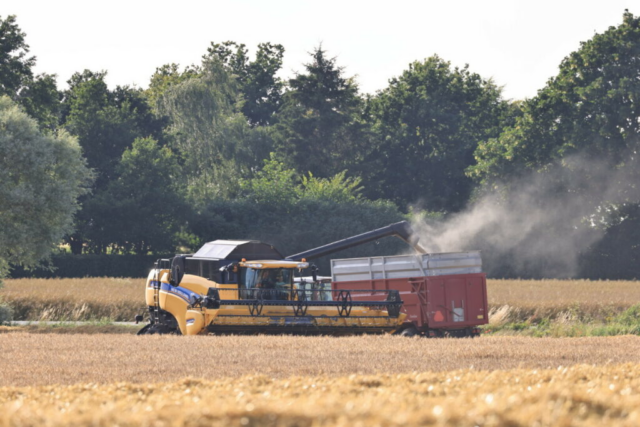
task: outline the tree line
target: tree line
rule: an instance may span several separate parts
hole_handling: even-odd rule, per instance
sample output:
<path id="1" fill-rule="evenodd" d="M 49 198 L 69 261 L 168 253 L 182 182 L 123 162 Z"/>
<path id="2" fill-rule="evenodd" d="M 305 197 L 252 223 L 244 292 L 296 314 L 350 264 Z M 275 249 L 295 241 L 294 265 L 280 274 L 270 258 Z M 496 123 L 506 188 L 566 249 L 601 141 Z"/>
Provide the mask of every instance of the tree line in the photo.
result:
<path id="1" fill-rule="evenodd" d="M 27 254 L 32 243 L 77 254 L 161 254 L 193 251 L 203 242 L 221 238 L 265 240 L 290 253 L 408 218 L 425 217 L 441 221 L 462 211 L 488 191 L 499 192 L 506 201 L 520 190 L 513 184 L 524 178 L 562 171 L 549 187 L 556 195 L 584 193 L 590 204 L 577 227 L 599 230 L 605 236 L 581 250 L 582 276 L 622 278 L 638 277 L 640 204 L 635 177 L 640 119 L 640 19 L 626 11 L 621 24 L 593 37 L 563 59 L 558 72 L 533 98 L 507 101 L 497 83 L 472 71 L 469 66 L 457 67 L 437 55 L 416 61 L 375 94 L 361 93 L 357 81 L 321 46 L 314 48 L 299 73 L 286 80 L 279 76 L 286 48 L 269 42 L 259 44 L 251 56 L 246 45 L 230 41 L 210 44 L 199 63 L 186 66 L 168 63 L 157 68 L 146 89 L 128 86 L 107 87 L 105 70 L 85 70 L 75 73 L 61 90 L 55 74 L 33 74 L 36 58 L 30 55 L 26 37 L 14 16 L 0 17 L 0 142 L 3 153 L 0 190 L 0 257 L 6 270 L 9 264 L 36 265 L 47 253 L 42 247 Z M 576 154 L 599 162 L 597 167 L 624 172 L 619 184 L 594 192 L 596 173 L 571 163 Z M 29 209 L 21 210 L 22 196 L 45 182 L 60 189 L 39 188 Z M 42 203 L 51 218 L 32 212 L 36 202 Z M 45 148 L 52 152 L 49 163 L 35 161 Z M 536 276 L 535 269 L 508 274 Z M 505 271 L 496 259 L 495 275 Z M 63 153 L 58 144 L 76 154 Z"/>

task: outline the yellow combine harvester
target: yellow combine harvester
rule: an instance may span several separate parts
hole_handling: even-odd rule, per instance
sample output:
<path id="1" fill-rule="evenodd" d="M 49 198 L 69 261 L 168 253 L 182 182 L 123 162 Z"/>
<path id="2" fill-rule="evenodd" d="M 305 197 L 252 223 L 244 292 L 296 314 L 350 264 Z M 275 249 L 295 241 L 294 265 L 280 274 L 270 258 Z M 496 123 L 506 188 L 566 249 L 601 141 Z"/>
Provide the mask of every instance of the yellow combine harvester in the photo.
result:
<path id="1" fill-rule="evenodd" d="M 195 255 L 179 255 L 170 260 L 159 260 L 149 274 L 146 284 L 146 301 L 149 308 L 150 321 L 138 334 L 172 334 L 193 335 L 207 333 L 252 333 L 342 334 L 394 332 L 402 325 L 406 315 L 401 313 L 402 302 L 398 290 L 332 290 L 331 285 L 317 279 L 315 266 L 311 266 L 312 276 L 310 281 L 294 280 L 295 273 L 311 267 L 305 258 L 315 258 L 373 240 L 392 235 L 402 238 L 413 245 L 416 250 L 422 251 L 417 242 L 410 239 L 411 231 L 407 223 L 403 222 L 284 258 L 273 246 L 261 242 L 219 240 L 205 244 Z"/>

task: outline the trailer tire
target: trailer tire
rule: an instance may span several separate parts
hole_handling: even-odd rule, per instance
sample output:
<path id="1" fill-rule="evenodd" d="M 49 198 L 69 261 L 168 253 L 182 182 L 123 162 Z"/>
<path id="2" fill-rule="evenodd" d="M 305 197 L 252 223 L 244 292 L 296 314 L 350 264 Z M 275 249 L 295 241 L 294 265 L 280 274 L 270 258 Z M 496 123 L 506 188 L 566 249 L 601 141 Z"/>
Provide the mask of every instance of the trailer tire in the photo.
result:
<path id="1" fill-rule="evenodd" d="M 400 335 L 406 337 L 413 337 L 417 335 L 418 335 L 418 330 L 414 327 L 410 327 L 405 329 L 400 332 Z"/>

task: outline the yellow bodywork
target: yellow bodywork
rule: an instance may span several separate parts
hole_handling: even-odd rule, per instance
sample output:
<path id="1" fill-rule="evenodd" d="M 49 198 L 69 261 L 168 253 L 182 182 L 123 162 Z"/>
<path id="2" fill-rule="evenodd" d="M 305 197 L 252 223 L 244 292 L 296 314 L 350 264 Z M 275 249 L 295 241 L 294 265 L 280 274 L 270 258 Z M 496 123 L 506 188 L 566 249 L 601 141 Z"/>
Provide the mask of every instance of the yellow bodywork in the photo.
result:
<path id="1" fill-rule="evenodd" d="M 241 332 L 249 332 L 266 326 L 272 329 L 281 327 L 283 332 L 287 330 L 288 321 L 296 316 L 294 308 L 295 302 L 286 306 L 275 306 L 263 305 L 260 317 L 251 314 L 250 307 L 245 305 L 222 305 L 217 309 L 206 308 L 187 300 L 174 289 L 184 288 L 204 297 L 211 288 L 217 288 L 222 300 L 238 300 L 238 284 L 220 284 L 199 276 L 185 274 L 180 282 L 179 288 L 170 286 L 170 270 L 153 269 L 149 274 L 146 285 L 146 302 L 149 307 L 155 306 L 172 314 L 176 320 L 181 333 L 185 335 L 194 335 L 208 332 L 208 327 L 230 327 Z M 310 326 L 319 331 L 323 329 L 344 330 L 346 334 L 365 329 L 375 332 L 392 332 L 402 324 L 407 315 L 402 313 L 397 317 L 389 317 L 387 311 L 366 307 L 352 307 L 349 316 L 343 317 L 339 315 L 337 306 L 317 307 L 309 306 L 306 311 L 306 318 L 310 319 Z M 259 268 L 306 268 L 308 264 L 302 267 L 300 262 L 278 261 L 253 261 L 240 263 L 240 267 Z M 159 282 L 158 289 L 153 284 Z"/>

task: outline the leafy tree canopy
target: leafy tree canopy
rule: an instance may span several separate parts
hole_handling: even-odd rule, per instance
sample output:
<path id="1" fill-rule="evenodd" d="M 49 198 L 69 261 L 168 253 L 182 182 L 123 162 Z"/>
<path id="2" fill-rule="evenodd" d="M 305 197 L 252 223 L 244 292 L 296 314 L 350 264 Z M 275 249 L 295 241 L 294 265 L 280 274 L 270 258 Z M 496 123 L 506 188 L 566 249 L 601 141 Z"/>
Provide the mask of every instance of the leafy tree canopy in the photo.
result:
<path id="1" fill-rule="evenodd" d="M 581 44 L 581 48 L 571 54 L 562 61 L 558 75 L 550 79 L 545 87 L 539 91 L 537 96 L 521 104 L 522 113 L 513 126 L 507 128 L 496 138 L 487 139 L 479 145 L 476 153 L 477 165 L 469 168 L 469 175 L 488 183 L 502 181 L 512 176 L 533 171 L 543 171 L 561 159 L 577 153 L 592 159 L 607 159 L 614 168 L 635 162 L 636 156 L 629 155 L 637 149 L 640 130 L 640 111 L 638 101 L 640 97 L 640 72 L 638 66 L 640 59 L 640 19 L 626 11 L 621 26 L 611 27 L 606 31 Z"/>
<path id="2" fill-rule="evenodd" d="M 34 75 L 32 69 L 37 59 L 33 56 L 28 56 L 29 48 L 25 40 L 26 34 L 17 26 L 15 15 L 10 15 L 5 19 L 0 18 L 0 96 L 6 95 L 19 103 L 29 115 L 37 120 L 41 128 L 52 130 L 57 126 L 60 112 L 60 94 L 56 86 L 56 76 L 48 74 Z"/>
<path id="3" fill-rule="evenodd" d="M 190 78 L 200 76 L 201 71 L 199 67 L 195 66 L 188 66 L 181 72 L 179 65 L 175 63 L 171 63 L 158 67 L 152 76 L 148 88 L 145 93 L 149 103 L 155 111 L 159 113 L 161 108 L 162 97 L 169 87 L 176 85 Z"/>
<path id="4" fill-rule="evenodd" d="M 244 44 L 240 44 L 230 41 L 221 43 L 212 43 L 203 58 L 205 63 L 212 60 L 220 62 L 230 74 L 234 75 L 238 82 L 240 91 L 244 99 L 241 110 L 252 125 L 259 125 L 263 126 L 272 124 L 275 114 L 280 107 L 283 87 L 283 81 L 275 74 L 281 69 L 284 52 L 284 48 L 281 44 L 259 43 L 254 61 L 249 61 L 248 50 Z"/>
<path id="5" fill-rule="evenodd" d="M 64 127 L 71 133 L 78 136 L 90 166 L 96 170 L 98 175 L 96 186 L 100 188 L 115 176 L 115 168 L 123 152 L 139 137 L 162 137 L 162 122 L 155 118 L 148 105 L 141 90 L 127 87 L 118 87 L 113 91 L 109 90 L 105 81 L 106 71 L 94 72 L 86 70 L 82 73 L 75 73 L 68 82 L 70 88 L 65 95 Z"/>
<path id="6" fill-rule="evenodd" d="M 331 178 L 317 178 L 311 175 L 299 179 L 295 170 L 290 169 L 273 154 L 256 176 L 242 182 L 241 196 L 234 199 L 216 199 L 201 210 L 193 226 L 194 233 L 208 241 L 216 239 L 256 239 L 273 244 L 284 254 L 290 254 L 325 244 L 402 220 L 403 216 L 393 203 L 385 201 L 371 201 L 360 196 L 359 179 L 346 179 L 343 172 Z M 368 244 L 333 256 L 356 256 L 397 253 L 404 245 L 396 239 L 385 239 L 383 245 Z M 329 274 L 328 259 L 316 260 L 324 273 Z"/>
<path id="7" fill-rule="evenodd" d="M 502 123 L 510 110 L 501 97 L 501 89 L 492 82 L 470 71 L 468 66 L 452 68 L 450 63 L 437 56 L 433 56 L 421 62 L 414 62 L 399 77 L 391 79 L 389 86 L 372 99 L 370 107 L 377 142 L 366 163 L 365 177 L 369 184 L 367 195 L 390 199 L 402 206 L 420 202 L 430 211 L 457 211 L 465 205 L 473 188 L 473 183 L 464 173 L 465 169 L 474 163 L 473 153 L 478 142 L 498 134 Z"/>
<path id="8" fill-rule="evenodd" d="M 31 267 L 44 260 L 65 234 L 72 231 L 73 214 L 79 209 L 78 197 L 87 193 L 92 175 L 86 166 L 78 140 L 61 130 L 57 136 L 40 133 L 36 122 L 7 97 L 0 98 L 0 191 L 0 275 L 6 273 L 9 263 Z"/>
<path id="9" fill-rule="evenodd" d="M 128 253 L 145 254 L 149 252 L 160 253 L 175 251 L 175 234 L 179 231 L 181 220 L 189 213 L 180 190 L 180 169 L 176 157 L 168 147 L 161 147 L 153 138 L 141 138 L 134 141 L 131 148 L 125 150 L 115 170 L 116 178 L 110 181 L 108 187 L 86 202 L 87 214 L 95 219 L 87 234 L 89 249 L 95 252 L 103 252 L 108 247 L 112 253 Z"/>
<path id="10" fill-rule="evenodd" d="M 362 189 L 360 178 L 347 178 L 345 172 L 341 172 L 329 178 L 318 178 L 311 174 L 299 176 L 295 170 L 287 167 L 285 163 L 279 160 L 275 153 L 271 153 L 269 160 L 265 160 L 263 168 L 255 174 L 252 178 L 241 181 L 241 186 L 244 197 L 254 202 L 269 205 L 294 205 L 297 200 L 322 200 L 336 202 L 355 202 L 363 200 L 361 194 Z"/>
<path id="11" fill-rule="evenodd" d="M 230 197 L 238 188 L 238 180 L 258 169 L 262 160 L 267 157 L 271 147 L 271 141 L 268 129 L 250 127 L 246 118 L 237 108 L 243 102 L 236 79 L 228 72 L 220 61 L 210 60 L 203 65 L 201 75 L 187 79 L 168 88 L 162 97 L 160 105 L 162 114 L 168 116 L 171 122 L 169 130 L 176 149 L 184 159 L 184 167 L 190 195 L 194 201 L 199 202 L 210 200 L 215 197 Z"/>
<path id="12" fill-rule="evenodd" d="M 336 66 L 336 58 L 330 58 L 321 46 L 310 53 L 312 60 L 304 66 L 306 70 L 289 81 L 290 90 L 285 93 L 282 110 L 278 116 L 277 135 L 277 152 L 302 174 L 310 172 L 315 176 L 326 178 L 349 168 L 361 158 L 368 140 L 367 125 L 363 117 L 364 104 L 358 93 L 358 87 L 354 78 L 344 77 L 344 68 Z"/>
<path id="13" fill-rule="evenodd" d="M 93 187 L 93 195 L 84 200 L 85 207 L 76 216 L 76 232 L 67 238 L 74 253 L 81 253 L 88 236 L 100 234 L 96 228 L 110 219 L 105 210 L 91 209 L 91 198 L 99 196 L 118 175 L 116 169 L 124 152 L 131 147 L 135 138 L 162 137 L 162 128 L 163 122 L 154 116 L 141 90 L 127 87 L 117 87 L 114 91 L 109 90 L 105 82 L 106 72 L 86 71 L 74 74 L 69 81 L 69 89 L 65 94 L 62 116 L 64 128 L 77 137 L 83 149 L 89 165 L 96 171 L 96 180 Z M 96 251 L 95 247 L 90 250 Z"/>
<path id="14" fill-rule="evenodd" d="M 15 97 L 25 82 L 34 76 L 31 69 L 35 64 L 37 58 L 28 56 L 29 48 L 25 41 L 26 34 L 17 26 L 15 15 L 9 15 L 4 21 L 0 15 L 0 95 L 6 95 L 11 97 Z"/>

